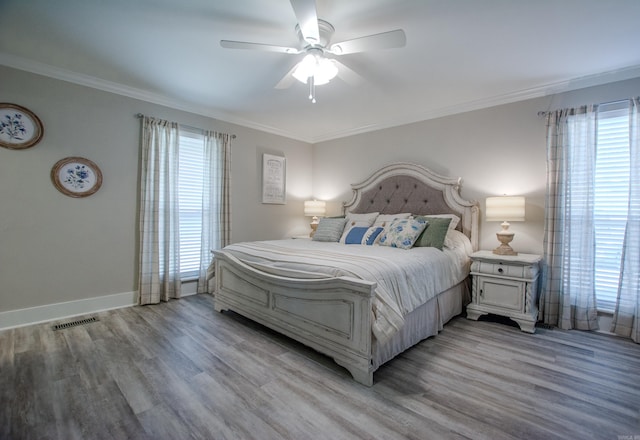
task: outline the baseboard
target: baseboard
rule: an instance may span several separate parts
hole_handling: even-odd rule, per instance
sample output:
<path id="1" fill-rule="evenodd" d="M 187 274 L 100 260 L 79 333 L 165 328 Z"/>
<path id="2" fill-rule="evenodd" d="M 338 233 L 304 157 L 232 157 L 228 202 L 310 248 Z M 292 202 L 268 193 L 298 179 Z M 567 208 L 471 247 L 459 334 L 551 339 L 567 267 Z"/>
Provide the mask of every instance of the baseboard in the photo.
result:
<path id="1" fill-rule="evenodd" d="M 137 292 L 126 292 L 73 301 L 52 304 L 3 312 L 0 312 L 0 330 L 3 330 L 51 321 L 113 309 L 134 306 L 137 302 Z"/>

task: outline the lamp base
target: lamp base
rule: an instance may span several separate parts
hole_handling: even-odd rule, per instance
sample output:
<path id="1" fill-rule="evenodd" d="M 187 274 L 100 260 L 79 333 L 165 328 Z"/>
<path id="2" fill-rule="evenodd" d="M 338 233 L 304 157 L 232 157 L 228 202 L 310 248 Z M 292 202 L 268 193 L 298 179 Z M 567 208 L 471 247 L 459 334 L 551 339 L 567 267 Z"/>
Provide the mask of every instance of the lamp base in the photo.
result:
<path id="1" fill-rule="evenodd" d="M 499 255 L 510 255 L 515 256 L 519 254 L 513 250 L 508 244 L 503 244 L 493 250 L 493 253 Z"/>
<path id="2" fill-rule="evenodd" d="M 501 231 L 495 234 L 501 243 L 501 245 L 493 250 L 493 253 L 499 255 L 510 255 L 514 256 L 519 254 L 513 250 L 509 244 L 513 239 L 514 233 L 509 232 Z"/>
<path id="3" fill-rule="evenodd" d="M 309 235 L 311 237 L 313 237 L 316 231 L 319 222 L 317 217 L 315 216 L 314 215 L 312 222 L 310 223 L 311 231 Z"/>

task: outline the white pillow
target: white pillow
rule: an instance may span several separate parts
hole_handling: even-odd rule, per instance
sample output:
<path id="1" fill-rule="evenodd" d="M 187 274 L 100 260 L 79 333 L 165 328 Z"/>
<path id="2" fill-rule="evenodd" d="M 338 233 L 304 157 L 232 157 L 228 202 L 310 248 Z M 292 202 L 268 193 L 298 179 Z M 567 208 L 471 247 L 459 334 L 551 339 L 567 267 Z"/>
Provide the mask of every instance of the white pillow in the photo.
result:
<path id="1" fill-rule="evenodd" d="M 381 214 L 377 216 L 373 225 L 383 227 L 388 227 L 393 220 L 398 219 L 405 219 L 410 217 L 412 213 L 401 213 L 399 214 Z"/>
<path id="2" fill-rule="evenodd" d="M 352 221 L 368 223 L 368 226 L 372 226 L 379 214 L 379 212 L 374 212 L 372 213 L 357 214 L 355 213 L 347 213 L 345 217 L 346 217 L 348 223 Z"/>
<path id="3" fill-rule="evenodd" d="M 444 246 L 451 249 L 460 248 L 464 248 L 466 252 L 469 256 L 473 251 L 471 243 L 468 237 L 461 232 L 456 230 L 448 231 L 444 242 Z"/>
<path id="4" fill-rule="evenodd" d="M 346 214 L 345 219 L 346 221 L 342 235 L 340 239 L 340 243 L 344 244 L 347 236 L 351 228 L 356 227 L 367 227 L 367 228 L 372 226 L 379 213 L 375 211 L 374 213 L 358 214 L 350 213 Z"/>

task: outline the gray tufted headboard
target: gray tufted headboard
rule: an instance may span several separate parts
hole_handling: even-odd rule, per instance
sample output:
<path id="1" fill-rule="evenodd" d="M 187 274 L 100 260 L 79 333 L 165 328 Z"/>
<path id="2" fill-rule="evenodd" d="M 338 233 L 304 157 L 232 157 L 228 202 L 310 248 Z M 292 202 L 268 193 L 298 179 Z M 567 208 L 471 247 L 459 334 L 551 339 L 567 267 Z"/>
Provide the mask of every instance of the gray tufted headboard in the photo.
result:
<path id="1" fill-rule="evenodd" d="M 477 202 L 465 200 L 460 196 L 461 178 L 443 177 L 419 165 L 408 163 L 396 163 L 384 167 L 376 172 L 362 183 L 352 184 L 353 196 L 351 201 L 344 204 L 345 212 L 359 213 L 378 212 L 383 214 L 410 213 L 418 215 L 453 213 L 459 216 L 461 220 L 457 228 L 470 238 L 474 250 L 478 250 L 478 220 L 479 210 Z"/>

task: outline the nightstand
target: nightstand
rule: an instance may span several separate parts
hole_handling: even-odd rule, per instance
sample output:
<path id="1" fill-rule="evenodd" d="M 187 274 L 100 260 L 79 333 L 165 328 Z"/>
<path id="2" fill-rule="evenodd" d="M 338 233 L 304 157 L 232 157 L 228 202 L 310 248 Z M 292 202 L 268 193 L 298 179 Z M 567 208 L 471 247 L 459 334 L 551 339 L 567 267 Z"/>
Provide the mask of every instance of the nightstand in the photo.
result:
<path id="1" fill-rule="evenodd" d="M 468 319 L 476 320 L 481 316 L 489 313 L 509 317 L 519 325 L 522 331 L 534 333 L 538 315 L 538 279 L 540 268 L 541 255 L 521 254 L 515 256 L 497 255 L 490 251 L 479 251 L 471 254 L 472 297 L 472 301 L 466 308 Z"/>

